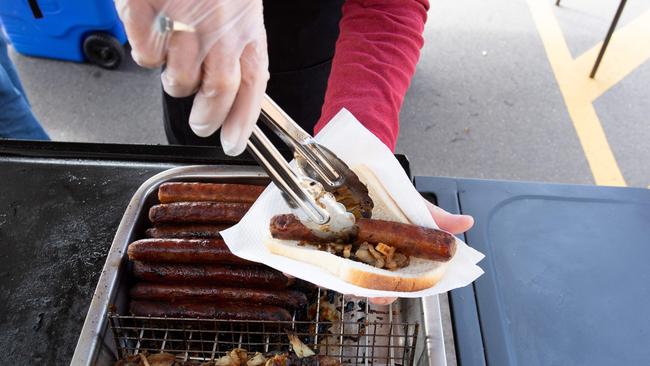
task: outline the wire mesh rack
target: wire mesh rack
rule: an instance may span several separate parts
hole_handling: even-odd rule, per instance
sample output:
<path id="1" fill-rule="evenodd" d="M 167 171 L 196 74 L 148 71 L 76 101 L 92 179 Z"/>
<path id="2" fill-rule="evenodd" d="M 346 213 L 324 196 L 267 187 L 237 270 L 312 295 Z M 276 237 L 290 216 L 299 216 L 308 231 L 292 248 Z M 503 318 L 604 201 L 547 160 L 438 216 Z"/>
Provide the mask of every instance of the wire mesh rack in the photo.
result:
<path id="1" fill-rule="evenodd" d="M 253 352 L 270 353 L 287 352 L 290 348 L 287 333 L 293 333 L 306 345 L 319 354 L 338 359 L 342 364 L 361 365 L 413 365 L 419 325 L 415 323 L 401 322 L 398 312 L 394 306 L 386 306 L 379 309 L 369 305 L 367 301 L 355 301 L 337 294 L 333 303 L 319 292 L 313 320 L 273 321 L 235 321 L 231 320 L 128 316 L 109 313 L 109 321 L 120 357 L 146 352 L 151 353 L 168 352 L 183 360 L 206 361 L 214 360 L 237 348 Z"/>

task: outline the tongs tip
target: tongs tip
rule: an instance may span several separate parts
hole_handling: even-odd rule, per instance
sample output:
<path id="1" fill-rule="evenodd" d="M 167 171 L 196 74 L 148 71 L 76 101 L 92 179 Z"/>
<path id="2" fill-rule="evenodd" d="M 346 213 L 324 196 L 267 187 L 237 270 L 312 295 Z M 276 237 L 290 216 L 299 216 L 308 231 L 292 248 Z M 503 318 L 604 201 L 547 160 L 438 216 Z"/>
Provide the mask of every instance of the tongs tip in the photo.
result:
<path id="1" fill-rule="evenodd" d="M 276 148 L 270 142 L 259 127 L 255 127 L 248 145 L 251 151 L 265 168 L 276 184 L 283 192 L 287 201 L 300 208 L 309 216 L 310 220 L 318 224 L 326 224 L 331 220 L 330 213 L 337 215 L 337 212 L 330 212 L 322 207 L 317 200 L 326 192 L 332 193 L 335 201 L 344 196 L 349 202 L 351 198 L 356 211 L 366 212 L 368 208 L 364 202 L 370 201 L 366 187 L 361 183 L 356 175 L 345 163 L 326 147 L 319 144 L 281 109 L 271 98 L 266 95 L 263 101 L 260 119 L 278 135 L 293 150 L 298 174 L 292 170 Z M 317 187 L 305 186 L 311 182 L 317 182 Z M 355 217 L 360 212 L 354 212 Z M 321 189 L 318 193 L 316 188 Z"/>

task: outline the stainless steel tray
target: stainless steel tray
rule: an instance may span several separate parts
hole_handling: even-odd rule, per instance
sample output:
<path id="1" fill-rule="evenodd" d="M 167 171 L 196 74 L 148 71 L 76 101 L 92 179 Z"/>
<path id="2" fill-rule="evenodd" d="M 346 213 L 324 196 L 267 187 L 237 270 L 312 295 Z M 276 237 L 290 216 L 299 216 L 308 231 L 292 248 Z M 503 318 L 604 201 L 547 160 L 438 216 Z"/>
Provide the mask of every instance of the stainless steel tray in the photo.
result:
<path id="1" fill-rule="evenodd" d="M 156 175 L 144 182 L 136 192 L 130 202 L 121 221 L 110 249 L 90 305 L 72 360 L 70 365 L 113 365 L 117 358 L 117 349 L 108 325 L 108 315 L 111 310 L 125 315 L 128 298 L 127 293 L 129 285 L 125 272 L 127 268 L 127 245 L 141 236 L 148 223 L 148 208 L 157 202 L 156 191 L 160 184 L 170 181 L 194 181 L 236 183 L 261 183 L 269 181 L 266 175 L 260 168 L 237 166 L 188 166 L 167 170 Z M 394 306 L 398 308 L 404 322 L 416 322 L 420 324 L 417 345 L 415 351 L 415 365 L 446 365 L 440 308 L 437 295 L 421 299 L 399 299 Z"/>

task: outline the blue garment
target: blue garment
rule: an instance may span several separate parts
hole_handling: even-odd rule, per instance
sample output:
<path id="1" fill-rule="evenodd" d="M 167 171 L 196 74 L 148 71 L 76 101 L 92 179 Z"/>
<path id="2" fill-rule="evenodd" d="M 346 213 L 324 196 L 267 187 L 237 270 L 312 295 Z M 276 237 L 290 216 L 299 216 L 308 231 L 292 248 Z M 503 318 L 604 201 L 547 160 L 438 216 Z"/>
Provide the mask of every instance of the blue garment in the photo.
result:
<path id="1" fill-rule="evenodd" d="M 0 138 L 26 139 L 35 140 L 49 140 L 49 137 L 33 114 L 25 93 L 14 66 L 8 55 L 7 43 L 0 24 Z"/>

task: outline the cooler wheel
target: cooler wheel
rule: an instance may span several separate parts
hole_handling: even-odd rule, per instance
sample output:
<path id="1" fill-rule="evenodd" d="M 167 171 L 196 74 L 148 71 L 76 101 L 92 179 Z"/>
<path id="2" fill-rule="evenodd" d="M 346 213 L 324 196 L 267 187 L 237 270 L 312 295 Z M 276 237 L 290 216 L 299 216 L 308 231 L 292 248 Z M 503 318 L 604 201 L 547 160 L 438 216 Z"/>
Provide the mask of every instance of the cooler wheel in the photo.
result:
<path id="1" fill-rule="evenodd" d="M 125 52 L 122 44 L 114 37 L 109 34 L 103 33 L 93 33 L 86 37 L 83 43 L 83 48 L 84 54 L 88 61 L 101 67 L 107 69 L 114 69 L 118 68 L 125 56 Z"/>

